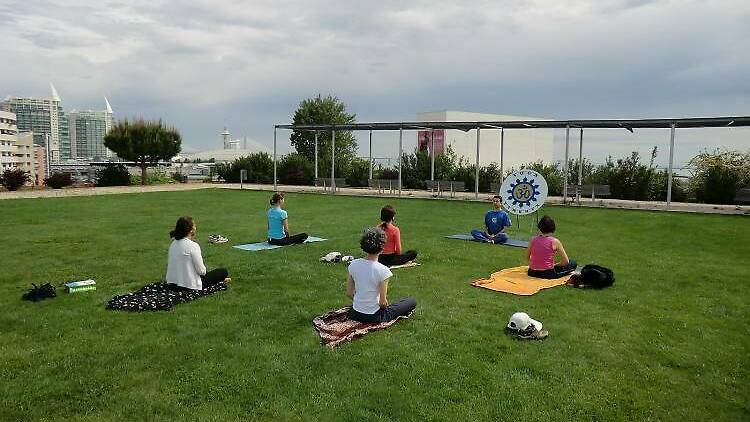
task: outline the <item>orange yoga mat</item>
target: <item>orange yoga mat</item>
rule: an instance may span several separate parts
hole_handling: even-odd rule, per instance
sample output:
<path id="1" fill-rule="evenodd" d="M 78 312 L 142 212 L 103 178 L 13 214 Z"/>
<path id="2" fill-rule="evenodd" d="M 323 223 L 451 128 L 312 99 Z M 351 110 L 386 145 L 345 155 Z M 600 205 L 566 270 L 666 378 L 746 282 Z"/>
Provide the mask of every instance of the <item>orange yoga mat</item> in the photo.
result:
<path id="1" fill-rule="evenodd" d="M 473 286 L 485 288 L 497 291 L 526 296 L 532 295 L 543 289 L 566 284 L 571 275 L 556 279 L 543 279 L 531 277 L 527 275 L 528 266 L 518 266 L 520 267 L 507 268 L 494 273 L 487 279 L 481 279 L 470 282 Z"/>

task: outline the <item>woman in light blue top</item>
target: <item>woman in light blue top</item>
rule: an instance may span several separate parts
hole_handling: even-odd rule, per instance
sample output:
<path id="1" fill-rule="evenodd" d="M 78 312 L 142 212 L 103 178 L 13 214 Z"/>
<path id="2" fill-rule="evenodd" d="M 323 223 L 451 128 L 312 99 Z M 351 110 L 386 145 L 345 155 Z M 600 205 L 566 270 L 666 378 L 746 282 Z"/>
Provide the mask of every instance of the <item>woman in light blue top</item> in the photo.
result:
<path id="1" fill-rule="evenodd" d="M 274 245 L 283 246 L 302 243 L 309 237 L 306 233 L 301 233 L 294 235 L 289 234 L 288 213 L 281 208 L 284 203 L 284 194 L 277 192 L 272 197 L 270 201 L 271 208 L 267 212 L 268 243 Z"/>

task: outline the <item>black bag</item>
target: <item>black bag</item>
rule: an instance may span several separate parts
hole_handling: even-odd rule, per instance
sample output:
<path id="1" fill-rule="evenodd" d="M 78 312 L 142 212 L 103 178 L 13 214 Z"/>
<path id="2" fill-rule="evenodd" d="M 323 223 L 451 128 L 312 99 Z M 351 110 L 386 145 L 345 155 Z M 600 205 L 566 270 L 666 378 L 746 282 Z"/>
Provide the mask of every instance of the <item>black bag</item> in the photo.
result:
<path id="1" fill-rule="evenodd" d="M 591 287 L 599 289 L 609 287 L 615 282 L 615 278 L 612 270 L 595 264 L 586 264 L 581 270 L 582 284 L 587 287 Z"/>

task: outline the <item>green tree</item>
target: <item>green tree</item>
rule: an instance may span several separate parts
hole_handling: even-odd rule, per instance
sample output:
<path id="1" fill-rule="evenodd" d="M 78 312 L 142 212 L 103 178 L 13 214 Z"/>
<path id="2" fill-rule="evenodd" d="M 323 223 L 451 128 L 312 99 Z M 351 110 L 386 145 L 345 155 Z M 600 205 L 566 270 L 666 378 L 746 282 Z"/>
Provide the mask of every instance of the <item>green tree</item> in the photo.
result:
<path id="1" fill-rule="evenodd" d="M 130 121 L 126 119 L 117 123 L 107 134 L 104 139 L 105 146 L 123 159 L 135 162 L 141 167 L 141 182 L 144 186 L 148 180 L 146 172 L 148 166 L 156 164 L 161 160 L 169 160 L 181 151 L 181 136 L 176 129 L 165 126 L 160 119 L 158 122 L 140 120 Z"/>
<path id="2" fill-rule="evenodd" d="M 355 122 L 356 115 L 348 113 L 344 103 L 334 96 L 322 97 L 319 93 L 317 97 L 303 100 L 294 114 L 293 125 L 306 125 L 329 124 L 341 125 Z M 346 174 L 349 165 L 356 157 L 358 147 L 356 139 L 350 131 L 336 131 L 335 147 L 336 163 L 336 169 L 341 171 L 341 174 Z M 294 130 L 290 136 L 291 144 L 297 152 L 314 163 L 315 157 L 315 132 Z M 318 149 L 319 175 L 325 177 L 330 174 L 331 164 L 331 131 L 318 132 Z"/>

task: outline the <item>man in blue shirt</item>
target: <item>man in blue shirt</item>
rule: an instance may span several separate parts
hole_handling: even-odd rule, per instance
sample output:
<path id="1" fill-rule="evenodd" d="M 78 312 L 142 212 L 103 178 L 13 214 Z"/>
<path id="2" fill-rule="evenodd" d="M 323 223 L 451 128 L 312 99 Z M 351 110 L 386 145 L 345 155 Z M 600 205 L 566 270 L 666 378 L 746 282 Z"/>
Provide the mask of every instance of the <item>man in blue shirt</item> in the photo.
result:
<path id="1" fill-rule="evenodd" d="M 475 229 L 471 233 L 474 238 L 479 241 L 489 243 L 503 243 L 507 241 L 508 235 L 504 232 L 506 227 L 510 227 L 512 225 L 508 214 L 502 210 L 502 198 L 497 195 L 493 197 L 493 202 L 494 210 L 488 211 L 485 217 L 485 223 L 486 231 L 482 231 Z"/>

